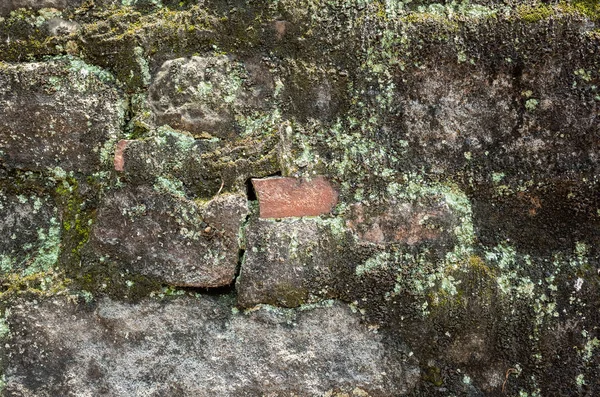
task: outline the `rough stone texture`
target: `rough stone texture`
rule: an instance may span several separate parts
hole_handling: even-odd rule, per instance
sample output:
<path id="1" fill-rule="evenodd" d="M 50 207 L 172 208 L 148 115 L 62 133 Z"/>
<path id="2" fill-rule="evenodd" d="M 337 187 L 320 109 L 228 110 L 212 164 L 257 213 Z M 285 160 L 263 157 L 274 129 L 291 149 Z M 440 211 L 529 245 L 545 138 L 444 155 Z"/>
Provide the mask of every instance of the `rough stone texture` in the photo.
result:
<path id="1" fill-rule="evenodd" d="M 252 179 L 252 183 L 256 192 L 259 201 L 260 215 L 261 218 L 277 218 L 311 216 L 317 216 L 330 213 L 337 203 L 338 197 L 338 193 L 324 176 L 318 176 L 310 179 L 286 178 L 275 177 L 263 179 Z"/>
<path id="2" fill-rule="evenodd" d="M 399 202 L 392 202 L 382 209 L 369 209 L 359 203 L 351 206 L 351 215 L 346 224 L 355 231 L 361 240 L 373 243 L 405 243 L 412 246 L 423 242 L 442 241 L 451 244 L 454 237 L 453 230 L 456 225 L 456 221 L 447 204 L 439 197 L 437 202 L 421 203 Z"/>
<path id="3" fill-rule="evenodd" d="M 190 59 L 176 59 L 165 62 L 158 72 L 149 89 L 149 95 L 151 106 L 155 114 L 157 125 L 167 124 L 174 128 L 185 130 L 199 134 L 206 132 L 218 137 L 235 137 L 240 129 L 236 116 L 240 117 L 243 109 L 260 110 L 265 109 L 272 91 L 272 79 L 260 64 L 245 64 L 225 56 L 205 57 L 194 56 Z"/>
<path id="4" fill-rule="evenodd" d="M 375 284 L 374 288 L 384 295 L 395 294 L 400 285 L 398 278 L 416 264 L 411 261 L 429 261 L 437 266 L 446 267 L 445 259 L 454 253 L 464 240 L 463 234 L 468 226 L 462 218 L 463 214 L 449 198 L 442 195 L 429 193 L 418 199 L 384 203 L 380 206 L 365 207 L 361 204 L 353 204 L 346 219 L 339 217 L 322 218 L 255 219 L 252 214 L 245 228 L 246 240 L 246 250 L 240 274 L 236 282 L 238 304 L 243 307 L 251 307 L 261 303 L 287 307 L 295 307 L 329 298 L 334 298 L 352 301 L 370 302 L 379 299 L 365 293 L 371 282 Z"/>
<path id="5" fill-rule="evenodd" d="M 323 286 L 331 279 L 331 270 L 327 265 L 327 253 L 333 250 L 327 247 L 327 230 L 319 226 L 319 222 L 313 219 L 291 220 L 276 222 L 265 220 L 254 220 L 246 227 L 246 252 L 240 275 L 236 283 L 239 304 L 244 307 L 250 307 L 260 303 L 270 304 L 287 307 L 296 307 L 311 300 L 310 296 L 319 293 L 320 288 L 316 284 L 320 281 Z"/>
<path id="6" fill-rule="evenodd" d="M 243 140 L 225 144 L 221 141 L 210 139 L 194 139 L 190 134 L 165 128 L 160 130 L 158 136 L 137 140 L 128 141 L 125 150 L 116 152 L 117 165 L 120 166 L 122 158 L 124 178 L 134 184 L 152 184 L 157 177 L 166 178 L 179 186 L 188 197 L 211 198 L 220 191 L 240 192 L 246 190 L 246 182 L 249 177 L 268 175 L 277 171 L 276 154 L 273 140 L 268 138 L 258 143 L 253 140 Z"/>
<path id="7" fill-rule="evenodd" d="M 434 69 L 419 73 L 407 85 L 408 91 L 402 103 L 405 115 L 406 139 L 420 148 L 420 161 L 431 164 L 434 172 L 444 173 L 469 163 L 482 164 L 479 173 L 500 172 L 507 167 L 512 171 L 506 176 L 511 179 L 528 177 L 565 179 L 584 175 L 589 177 L 598 166 L 598 139 L 600 128 L 595 121 L 596 113 L 594 105 L 577 106 L 576 94 L 569 91 L 563 76 L 566 67 L 550 63 L 541 68 L 517 71 L 518 75 L 470 73 L 468 79 L 463 75 Z M 555 96 L 550 93 L 566 91 L 564 95 Z"/>
<path id="8" fill-rule="evenodd" d="M 392 342 L 360 323 L 348 308 L 339 304 L 302 312 L 294 312 L 265 307 L 247 314 L 233 314 L 226 302 L 204 297 L 200 298 L 180 298 L 166 302 L 144 301 L 134 305 L 115 302 L 107 299 L 99 301 L 94 307 L 78 306 L 61 299 L 36 304 L 26 303 L 15 306 L 8 320 L 12 331 L 6 353 L 9 363 L 5 373 L 7 395 L 34 396 L 38 397 L 63 395 L 152 396 L 308 396 L 324 395 L 328 392 L 350 392 L 357 389 L 370 396 L 404 395 L 412 389 L 419 376 L 419 369 L 402 344 Z"/>
<path id="9" fill-rule="evenodd" d="M 67 6 L 68 0 L 4 0 L 0 6 L 0 15 L 7 15 L 12 11 L 21 8 L 31 8 L 35 9 L 48 8 L 52 8 L 61 9 Z M 69 2 L 74 3 L 72 0 Z"/>
<path id="10" fill-rule="evenodd" d="M 122 111 L 120 97 L 110 83 L 111 76 L 78 60 L 44 63 L 34 63 L 0 67 L 0 116 L 3 121 L 0 127 L 0 161 L 4 167 L 35 171 L 45 171 L 49 168 L 59 167 L 66 171 L 73 171 L 90 173 L 100 169 L 103 152 L 110 151 L 106 146 L 119 136 L 122 122 Z"/>
<path id="11" fill-rule="evenodd" d="M 28 274 L 46 270 L 54 265 L 58 258 L 61 229 L 61 221 L 58 209 L 49 195 L 28 191 L 24 191 L 19 194 L 12 189 L 7 191 L 0 191 L 0 233 L 3 237 L 0 241 L 0 274 L 6 274 L 11 272 L 22 271 Z"/>
<path id="12" fill-rule="evenodd" d="M 149 187 L 141 187 L 117 190 L 104 197 L 97 214 L 98 221 L 91 230 L 90 245 L 86 248 L 105 261 L 114 261 L 124 264 L 131 272 L 154 277 L 165 283 L 181 286 L 216 287 L 228 285 L 233 282 L 238 262 L 238 235 L 239 229 L 247 214 L 246 197 L 233 195 L 222 195 L 202 205 L 166 192 L 161 192 Z"/>
<path id="13" fill-rule="evenodd" d="M 32 354 L 2 357 L 0 370 L 16 368 L 27 376 L 10 375 L 10 391 L 28 387 L 49 395 L 77 395 L 78 390 L 123 395 L 139 386 L 158 385 L 149 395 L 199 395 L 198 388 L 176 381 L 185 370 L 203 380 L 200 365 L 226 355 L 229 365 L 219 367 L 215 389 L 200 392 L 217 396 L 222 384 L 231 395 L 294 395 L 294 390 L 267 385 L 292 384 L 298 395 L 399 395 L 405 390 L 411 396 L 600 396 L 600 194 L 598 105 L 600 101 L 600 3 L 594 0 L 544 1 L 493 0 L 451 1 L 278 0 L 266 1 L 93 0 L 59 10 L 16 10 L 0 19 L 0 147 L 0 187 L 7 210 L 3 227 L 24 242 L 1 242 L 11 252 L 0 279 L 0 337 L 12 337 L 5 350 L 18 345 Z M 263 219 L 249 181 L 275 175 L 300 179 L 323 175 L 336 189 L 339 201 L 330 214 L 315 217 Z M 116 343 L 74 345 L 68 358 L 45 358 L 44 337 L 57 338 L 81 320 L 81 335 L 97 335 L 91 311 L 105 306 L 140 308 L 153 321 L 144 332 L 155 339 L 172 328 L 171 339 L 144 357 L 150 339 L 118 339 Z M 409 357 L 420 370 L 414 380 L 378 378 L 386 386 L 367 389 L 360 371 L 348 372 L 341 390 L 318 375 L 328 374 L 315 361 L 324 356 L 337 369 L 353 362 L 357 348 L 338 333 L 367 326 L 383 343 L 372 348 L 389 356 L 367 356 L 367 365 L 383 366 Z M 211 335 L 183 340 L 220 348 L 190 357 L 183 367 L 153 365 L 164 356 L 186 361 L 187 345 L 170 355 L 182 320 L 156 330 L 161 318 L 205 319 L 221 313 L 223 322 L 204 321 Z M 294 362 L 294 374 L 267 371 L 279 357 L 270 349 L 300 337 L 291 332 L 296 318 L 316 316 L 304 329 L 314 346 L 314 361 Z M 28 325 L 38 324 L 48 332 L 34 334 L 21 332 L 23 322 L 10 315 L 60 294 L 82 305 L 55 314 L 61 323 L 43 321 L 54 313 L 43 303 Z M 274 312 L 284 315 L 286 322 L 254 322 L 250 338 L 261 343 L 249 350 L 233 350 L 226 318 L 250 320 Z M 208 283 L 209 269 L 220 285 L 232 279 L 240 258 L 240 277 L 232 284 L 211 290 L 179 288 L 174 269 Z M 77 376 L 65 380 L 65 369 L 77 354 L 96 354 L 102 365 L 76 366 Z M 329 311 L 325 317 L 305 310 L 333 303 L 353 311 L 350 323 Z M 197 295 L 192 316 L 188 305 L 167 305 L 161 298 L 172 295 Z M 248 381 L 237 369 L 256 356 L 261 365 Z M 319 343 L 329 338 L 342 341 L 332 356 Z M 197 303 L 210 294 L 219 295 L 217 306 Z M 259 307 L 261 301 L 294 308 Z M 247 306 L 248 317 L 229 314 Z M 28 259 L 48 257 L 41 267 Z M 143 358 L 122 364 L 121 356 Z M 118 140 L 128 140 L 127 148 L 116 148 Z M 43 203 L 35 215 L 36 197 Z M 111 374 L 98 385 L 103 372 Z"/>

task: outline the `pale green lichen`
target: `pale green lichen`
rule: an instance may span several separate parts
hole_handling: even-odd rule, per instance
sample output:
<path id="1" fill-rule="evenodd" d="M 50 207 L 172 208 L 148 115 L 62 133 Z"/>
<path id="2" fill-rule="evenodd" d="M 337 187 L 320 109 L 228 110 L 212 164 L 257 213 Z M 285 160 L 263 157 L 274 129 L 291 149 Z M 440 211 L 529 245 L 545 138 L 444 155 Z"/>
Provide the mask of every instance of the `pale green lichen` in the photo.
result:
<path id="1" fill-rule="evenodd" d="M 10 333 L 10 329 L 5 317 L 0 317 L 0 339 L 3 339 L 7 337 Z"/>
<path id="2" fill-rule="evenodd" d="M 355 270 L 356 276 L 362 276 L 363 274 L 370 273 L 374 272 L 380 269 L 388 269 L 388 264 L 391 258 L 391 254 L 388 252 L 380 252 L 365 261 L 364 264 L 358 265 Z"/>
<path id="3" fill-rule="evenodd" d="M 162 176 L 158 176 L 153 186 L 154 190 L 158 192 L 167 193 L 172 195 L 176 197 L 185 198 L 186 195 L 183 184 L 180 180 L 176 179 L 170 179 Z"/>
<path id="4" fill-rule="evenodd" d="M 140 73 L 142 78 L 142 82 L 144 86 L 148 86 L 150 84 L 151 78 L 148 61 L 144 56 L 144 49 L 138 46 L 134 48 L 135 59 L 139 67 Z"/>
<path id="5" fill-rule="evenodd" d="M 532 112 L 537 108 L 539 104 L 539 100 L 532 98 L 530 99 L 528 99 L 525 103 L 525 107 L 527 111 Z"/>

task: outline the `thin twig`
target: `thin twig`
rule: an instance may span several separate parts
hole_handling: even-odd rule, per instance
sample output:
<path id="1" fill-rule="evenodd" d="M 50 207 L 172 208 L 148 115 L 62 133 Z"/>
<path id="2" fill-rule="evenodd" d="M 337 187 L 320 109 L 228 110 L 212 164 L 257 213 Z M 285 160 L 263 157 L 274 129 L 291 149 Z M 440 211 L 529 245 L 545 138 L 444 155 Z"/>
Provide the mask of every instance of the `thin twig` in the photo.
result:
<path id="1" fill-rule="evenodd" d="M 222 178 L 221 177 L 222 181 L 220 188 L 217 193 L 216 196 L 218 196 L 221 192 L 224 186 L 224 179 Z"/>
<path id="2" fill-rule="evenodd" d="M 505 393 L 505 387 L 511 373 L 518 373 L 518 370 L 514 368 L 509 368 L 506 372 L 505 381 L 503 382 L 502 389 L 502 393 Z"/>

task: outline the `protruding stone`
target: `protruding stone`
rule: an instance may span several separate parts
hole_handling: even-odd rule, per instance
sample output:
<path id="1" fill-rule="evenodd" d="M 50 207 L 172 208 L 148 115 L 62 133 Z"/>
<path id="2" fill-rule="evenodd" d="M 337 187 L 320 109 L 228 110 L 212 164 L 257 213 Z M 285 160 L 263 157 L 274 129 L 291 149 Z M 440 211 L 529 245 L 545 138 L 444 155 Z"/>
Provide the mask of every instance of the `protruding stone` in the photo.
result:
<path id="1" fill-rule="evenodd" d="M 252 179 L 252 183 L 256 192 L 259 201 L 260 213 L 260 218 L 277 218 L 311 216 L 317 216 L 330 213 L 337 203 L 338 199 L 338 193 L 324 176 L 319 176 L 311 179 L 280 177 L 274 177 L 262 179 Z"/>
<path id="2" fill-rule="evenodd" d="M 236 118 L 249 108 L 263 109 L 268 105 L 274 85 L 272 78 L 267 69 L 258 64 L 243 63 L 226 56 L 213 56 L 203 57 L 195 56 L 191 58 L 182 58 L 166 61 L 159 70 L 150 88 L 149 102 L 154 112 L 157 124 L 162 125 L 167 124 L 174 128 L 200 134 L 206 132 L 221 138 L 234 138 L 239 127 Z"/>
<path id="3" fill-rule="evenodd" d="M 160 185 L 153 188 L 140 186 L 114 191 L 106 196 L 98 212 L 98 221 L 92 229 L 89 248 L 96 256 L 125 265 L 134 273 L 150 276 L 172 285 L 210 288 L 228 285 L 233 281 L 237 267 L 239 247 L 238 236 L 240 227 L 247 214 L 247 202 L 245 197 L 240 195 L 227 195 L 219 196 L 203 205 L 165 192 L 158 192 Z"/>

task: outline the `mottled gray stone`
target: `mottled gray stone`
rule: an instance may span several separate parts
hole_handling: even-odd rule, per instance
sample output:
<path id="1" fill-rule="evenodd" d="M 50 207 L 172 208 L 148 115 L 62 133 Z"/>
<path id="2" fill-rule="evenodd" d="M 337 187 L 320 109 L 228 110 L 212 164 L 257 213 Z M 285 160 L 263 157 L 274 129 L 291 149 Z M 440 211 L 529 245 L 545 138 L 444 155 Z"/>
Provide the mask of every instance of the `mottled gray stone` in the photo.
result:
<path id="1" fill-rule="evenodd" d="M 425 164 L 436 174 L 456 173 L 463 167 L 473 167 L 478 182 L 489 182 L 492 173 L 505 173 L 508 180 L 514 181 L 525 178 L 567 180 L 574 177 L 593 177 L 600 163 L 598 156 L 600 127 L 596 121 L 595 104 L 582 104 L 574 88 L 588 83 L 572 73 L 572 84 L 564 79 L 564 66 L 550 62 L 544 66 L 526 70 L 518 78 L 505 73 L 492 74 L 479 71 L 467 74 L 437 69 L 421 71 L 412 75 L 399 102 L 404 114 L 405 139 L 419 152 L 413 152 L 415 165 L 421 167 Z"/>
<path id="2" fill-rule="evenodd" d="M 185 130 L 199 134 L 206 132 L 219 137 L 235 137 L 239 129 L 236 117 L 242 116 L 242 112 L 265 109 L 269 103 L 273 88 L 272 78 L 267 70 L 258 63 L 244 63 L 225 56 L 211 56 L 203 57 L 195 56 L 189 59 L 182 58 L 166 61 L 157 73 L 149 89 L 150 104 L 155 116 L 157 125 L 167 124 L 174 128 Z"/>
<path id="3" fill-rule="evenodd" d="M 221 299 L 203 298 L 181 298 L 162 302 L 146 300 L 136 304 L 126 304 L 105 299 L 92 306 L 78 306 L 62 298 L 37 304 L 30 302 L 14 306 L 8 319 L 11 334 L 4 347 L 6 356 L 6 395 L 33 396 L 180 396 L 320 396 L 335 392 L 354 392 L 362 396 L 398 396 L 408 393 L 420 378 L 420 370 L 406 348 L 369 329 L 345 305 L 333 304 L 305 311 L 288 310 L 263 307 L 246 314 L 236 313 Z"/>
<path id="4" fill-rule="evenodd" d="M 47 269 L 55 264 L 58 258 L 62 228 L 59 212 L 52 199 L 49 195 L 26 191 L 21 193 L 0 191 L 0 250 L 0 274 L 25 270 L 28 273 L 33 273 Z"/>
<path id="5" fill-rule="evenodd" d="M 455 241 L 454 230 L 458 223 L 455 215 L 442 197 L 429 197 L 428 203 L 424 199 L 420 202 L 400 201 L 393 200 L 381 206 L 370 208 L 359 203 L 351 206 L 351 214 L 347 222 L 348 227 L 353 230 L 361 241 L 380 244 L 387 244 L 398 243 L 414 246 L 426 243 L 436 243 L 452 247 Z"/>
<path id="6" fill-rule="evenodd" d="M 154 187 L 142 186 L 117 190 L 106 195 L 97 213 L 98 222 L 92 227 L 89 249 L 97 256 L 125 265 L 134 273 L 155 277 L 163 282 L 180 286 L 217 287 L 230 284 L 234 278 L 238 261 L 239 245 L 238 241 L 239 229 L 247 214 L 247 202 L 245 197 L 237 195 L 222 195 L 206 203 L 198 203 L 162 190 L 164 186 L 155 185 Z"/>
<path id="7" fill-rule="evenodd" d="M 46 27 L 51 35 L 58 36 L 63 35 L 67 35 L 75 33 L 79 28 L 79 24 L 75 22 L 56 17 L 49 19 L 46 23 Z"/>
<path id="8" fill-rule="evenodd" d="M 0 162 L 4 167 L 36 171 L 45 171 L 49 168 L 59 167 L 66 171 L 74 171 L 90 173 L 101 168 L 101 160 L 108 160 L 112 152 L 112 143 L 119 135 L 123 117 L 123 108 L 117 90 L 112 87 L 110 74 L 76 60 L 1 66 L 0 71 L 0 144 Z"/>
<path id="9" fill-rule="evenodd" d="M 455 248 L 465 221 L 463 212 L 441 194 L 428 194 L 414 200 L 390 201 L 377 206 L 368 207 L 359 203 L 351 206 L 346 217 L 323 217 L 285 218 L 276 220 L 251 217 L 245 229 L 247 242 L 245 255 L 236 287 L 238 294 L 238 304 L 244 308 L 263 303 L 291 307 L 332 297 L 354 301 L 365 300 L 365 284 L 374 283 L 367 288 L 371 293 L 383 295 L 391 293 L 402 267 L 417 265 L 403 260 L 398 252 L 414 253 L 420 252 L 432 261 L 442 260 Z"/>

